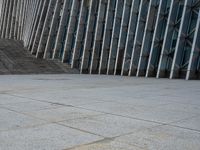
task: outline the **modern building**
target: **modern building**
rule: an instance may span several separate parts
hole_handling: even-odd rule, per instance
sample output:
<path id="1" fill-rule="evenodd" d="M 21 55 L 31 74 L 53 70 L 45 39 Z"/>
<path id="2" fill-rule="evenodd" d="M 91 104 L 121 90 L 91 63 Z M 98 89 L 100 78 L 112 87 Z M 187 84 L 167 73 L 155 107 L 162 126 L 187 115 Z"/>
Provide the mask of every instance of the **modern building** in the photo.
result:
<path id="1" fill-rule="evenodd" d="M 26 49 L 38 58 L 51 59 L 56 59 L 68 64 L 73 68 L 79 68 L 81 73 L 119 75 L 145 77 L 169 78 L 200 79 L 200 0 L 1 0 L 0 37 L 9 39 L 22 40 Z"/>

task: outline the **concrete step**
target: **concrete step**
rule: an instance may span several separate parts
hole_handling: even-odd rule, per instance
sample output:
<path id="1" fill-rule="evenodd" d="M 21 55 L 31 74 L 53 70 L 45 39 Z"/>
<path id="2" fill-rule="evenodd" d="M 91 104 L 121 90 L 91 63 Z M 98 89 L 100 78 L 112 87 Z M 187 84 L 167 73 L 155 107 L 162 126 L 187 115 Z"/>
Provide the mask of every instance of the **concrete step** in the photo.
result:
<path id="1" fill-rule="evenodd" d="M 43 74 L 72 73 L 78 73 L 80 72 L 76 69 L 71 69 L 69 65 L 68 64 L 64 64 L 58 61 L 52 60 L 37 59 L 32 55 L 23 47 L 23 43 L 20 41 L 11 40 L 7 39 L 0 39 L 0 74 Z"/>

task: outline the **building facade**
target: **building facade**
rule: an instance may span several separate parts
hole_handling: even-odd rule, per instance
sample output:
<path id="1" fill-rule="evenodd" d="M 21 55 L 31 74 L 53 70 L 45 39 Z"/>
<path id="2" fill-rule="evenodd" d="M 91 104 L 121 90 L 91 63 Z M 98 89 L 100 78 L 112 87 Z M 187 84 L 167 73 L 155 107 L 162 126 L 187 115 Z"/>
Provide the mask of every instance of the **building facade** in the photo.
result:
<path id="1" fill-rule="evenodd" d="M 200 0 L 1 0 L 0 37 L 5 38 L 19 40 L 23 40 L 25 48 L 38 58 L 51 59 L 55 59 L 70 64 L 72 68 L 79 68 L 81 73 L 98 74 L 119 75 L 145 77 L 168 78 L 200 79 Z"/>

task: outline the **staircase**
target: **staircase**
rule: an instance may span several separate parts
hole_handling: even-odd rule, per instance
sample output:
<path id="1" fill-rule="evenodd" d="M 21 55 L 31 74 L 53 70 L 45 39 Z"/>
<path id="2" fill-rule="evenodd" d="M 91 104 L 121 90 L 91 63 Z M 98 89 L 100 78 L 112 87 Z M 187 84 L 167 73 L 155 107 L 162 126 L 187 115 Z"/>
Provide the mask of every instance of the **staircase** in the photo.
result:
<path id="1" fill-rule="evenodd" d="M 79 71 L 75 69 L 71 69 L 69 65 L 68 64 L 64 64 L 57 61 L 40 59 L 34 58 L 36 57 L 32 55 L 23 47 L 23 43 L 19 41 L 4 39 L 0 39 L 0 74 L 52 74 L 71 73 L 78 73 Z"/>

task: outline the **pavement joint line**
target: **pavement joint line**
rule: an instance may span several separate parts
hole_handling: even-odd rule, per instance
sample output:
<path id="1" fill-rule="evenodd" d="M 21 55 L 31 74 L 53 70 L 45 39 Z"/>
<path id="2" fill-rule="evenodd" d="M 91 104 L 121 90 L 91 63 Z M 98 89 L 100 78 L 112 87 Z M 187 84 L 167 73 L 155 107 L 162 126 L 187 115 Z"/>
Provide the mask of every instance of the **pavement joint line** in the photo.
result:
<path id="1" fill-rule="evenodd" d="M 99 114 L 97 115 L 92 115 L 85 117 L 81 117 L 70 119 L 66 119 L 61 121 L 57 121 L 54 123 L 62 123 L 68 121 L 78 120 L 83 119 L 89 119 L 95 117 L 104 116 L 108 114 Z"/>
<path id="2" fill-rule="evenodd" d="M 128 136 L 129 135 L 134 134 L 143 130 L 143 129 L 139 129 L 139 130 L 132 132 L 122 134 L 117 136 L 109 137 L 105 137 L 104 139 L 93 142 L 86 144 L 78 145 L 64 150 L 73 150 L 75 148 L 81 148 L 83 146 L 88 146 L 96 143 L 100 143 L 104 141 L 110 141 L 108 140 L 113 141 L 115 140 L 113 139 L 119 138 L 124 136 Z M 156 125 L 152 127 L 148 127 L 144 129 L 147 130 L 145 129 L 151 129 L 156 128 L 161 126 L 165 126 L 163 125 Z M 122 143 L 126 143 L 126 144 L 138 147 L 139 146 L 137 145 L 127 143 L 124 141 L 119 141 Z M 139 148 L 143 149 L 143 147 L 139 147 Z"/>
<path id="3" fill-rule="evenodd" d="M 73 127 L 63 124 L 56 122 L 55 124 L 65 127 L 66 127 L 76 130 L 86 133 L 90 134 L 101 137 L 102 138 L 106 138 L 104 136 L 91 132 L 77 128 Z"/>
<path id="4" fill-rule="evenodd" d="M 108 114 L 121 117 L 132 119 L 143 121 L 148 122 L 159 124 L 165 125 L 165 123 L 154 121 L 144 119 L 138 118 L 127 116 L 116 114 L 106 112 L 98 111 L 91 109 L 87 109 L 79 106 L 75 106 L 71 105 L 70 107 L 79 108 L 80 109 L 92 111 L 102 113 Z M 48 101 L 39 100 L 35 99 L 32 100 L 46 102 L 52 104 L 52 102 Z M 23 98 L 28 98 L 26 97 L 25 97 L 11 94 L 13 95 L 10 96 L 15 96 Z M 69 107 L 67 104 L 66 107 Z M 30 99 L 32 99 L 31 97 Z"/>
<path id="5" fill-rule="evenodd" d="M 83 109 L 97 112 L 101 113 L 105 113 L 111 115 L 117 116 L 125 118 L 129 118 L 130 119 L 142 121 L 154 123 L 159 124 L 163 124 L 164 126 L 165 123 L 153 121 L 144 119 L 137 118 L 133 117 L 127 116 L 116 114 L 111 113 L 102 111 L 92 110 L 94 109 L 89 109 L 81 107 L 74 106 L 74 107 Z"/>
<path id="6" fill-rule="evenodd" d="M 55 104 L 57 103 L 46 100 L 36 99 L 28 97 L 20 96 L 22 95 L 11 94 L 7 93 L 9 94 L 6 94 L 14 97 L 19 97 L 20 98 L 29 99 L 35 101 L 44 102 L 52 104 L 56 103 Z M 125 104 L 121 102 L 116 102 L 112 100 L 107 100 L 109 101 L 105 100 L 99 100 L 99 102 L 95 102 L 82 104 L 81 105 L 95 104 L 98 103 L 113 102 L 120 104 Z M 61 104 L 63 103 L 58 103 L 58 105 L 69 106 L 71 105 Z M 167 105 L 165 104 L 161 104 L 157 106 L 158 108 L 158 106 Z M 146 107 L 144 105 L 136 105 L 139 106 L 143 106 Z M 195 114 L 200 114 L 198 113 L 192 113 Z M 184 104 L 188 104 L 186 103 L 181 103 Z M 168 103 L 168 105 L 170 104 L 172 103 Z M 191 104 L 189 105 L 193 105 L 195 104 Z M 171 102 L 173 102 L 172 99 Z M 78 107 L 80 106 L 78 105 L 77 105 Z M 179 102 L 174 102 L 177 103 Z M 172 110 L 175 111 L 177 110 Z M 152 107 L 154 107 L 153 105 Z M 183 112 L 185 112 L 184 110 Z"/>
<path id="7" fill-rule="evenodd" d="M 3 90 L 3 93 L 0 92 L 0 94 L 6 94 L 10 94 L 10 92 L 14 93 L 12 92 L 18 92 L 19 90 L 22 91 L 31 91 L 36 90 L 37 91 L 38 90 L 38 86 L 30 88 L 24 88 L 16 90 L 5 91 L 5 93 Z M 48 91 L 55 91 L 55 88 L 54 87 L 50 87 L 49 86 Z M 1 76 L 1 75 L 0 74 L 0 76 Z M 47 89 L 47 88 L 46 87 L 46 89 Z M 62 88 L 61 87 L 61 89 L 62 89 Z"/>
<path id="8" fill-rule="evenodd" d="M 45 100 L 37 99 L 29 97 L 19 95 L 15 94 L 8 94 L 9 96 L 21 98 L 25 99 L 29 99 L 35 101 L 44 102 L 53 104 L 54 103 L 56 102 L 52 102 Z M 62 105 L 63 105 L 63 104 L 62 103 Z"/>
<path id="9" fill-rule="evenodd" d="M 190 119 L 199 117 L 199 115 L 197 113 L 196 115 L 189 117 L 178 120 L 168 123 L 171 124 L 176 123 Z"/>
<path id="10" fill-rule="evenodd" d="M 16 113 L 19 114 L 31 117 L 32 118 L 38 119 L 42 121 L 44 121 L 44 120 L 34 117 L 22 112 L 14 110 L 9 108 L 1 107 L 3 109 L 11 111 Z"/>
<path id="11" fill-rule="evenodd" d="M 10 106 L 13 104 L 21 104 L 25 103 L 36 102 L 36 101 L 26 101 L 28 102 L 22 102 L 14 103 L 0 104 L 0 108 L 1 107 L 8 109 L 9 109 L 9 105 Z M 61 107 L 62 105 L 57 105 L 52 103 L 48 103 L 48 104 L 55 105 L 55 107 L 51 107 L 47 108 L 49 107 L 35 110 L 32 111 L 39 111 L 43 110 L 50 109 L 63 108 Z M 42 102 L 43 101 L 37 101 L 38 102 Z M 20 110 L 19 112 L 21 112 Z M 43 103 L 44 103 L 45 102 L 43 102 Z M 57 107 L 56 108 L 56 106 L 57 106 Z M 65 107 L 66 107 L 67 106 L 65 106 Z M 64 106 L 63 106 L 63 107 L 64 107 Z"/>
<path id="12" fill-rule="evenodd" d="M 183 102 L 179 102 L 172 100 L 168 100 L 171 101 L 169 104 L 173 103 L 180 104 L 180 103 L 184 105 L 187 105 L 185 104 L 189 105 L 194 106 L 192 105 L 197 106 L 196 104 L 194 104 Z M 198 106 L 198 107 L 199 107 L 200 106 Z"/>
<path id="13" fill-rule="evenodd" d="M 194 131 L 199 132 L 200 132 L 199 130 L 196 130 L 189 128 L 182 127 L 178 126 L 169 124 L 171 123 L 167 124 L 161 122 L 157 122 L 146 120 L 145 120 L 138 118 L 134 118 L 121 115 L 114 114 L 110 113 L 106 113 L 104 112 L 105 114 L 116 115 L 114 116 L 119 116 L 132 119 L 140 120 L 150 122 L 158 123 L 162 125 L 166 125 L 175 127 L 185 129 Z M 40 100 L 34 99 L 31 100 L 46 102 L 48 103 L 52 103 L 52 102 Z M 70 106 L 73 107 L 77 108 L 77 106 Z M 28 98 L 26 97 L 21 97 L 24 98 Z M 15 96 L 17 95 L 13 95 L 11 96 Z M 4 92 L 3 94 L 5 94 Z M 81 109 L 83 109 L 82 107 Z M 93 109 L 92 111 L 94 111 Z"/>
<path id="14" fill-rule="evenodd" d="M 54 124 L 58 123 L 58 124 L 63 122 L 68 121 L 79 119 L 89 118 L 99 116 L 103 116 L 107 114 L 105 113 L 100 114 L 96 115 L 93 115 L 85 117 L 81 117 L 70 119 L 65 119 L 61 121 L 49 121 L 43 118 L 37 117 L 28 113 L 29 112 L 24 112 L 18 111 L 11 109 L 3 107 L 0 107 L 0 108 L 14 112 L 20 114 L 33 118 L 43 121 L 47 122 L 43 124 L 49 124 L 56 123 Z M 57 108 L 49 108 L 52 109 L 59 109 Z M 18 127 L 17 129 L 19 129 Z"/>
<path id="15" fill-rule="evenodd" d="M 60 106 L 59 104 L 57 107 L 52 107 L 53 108 L 49 107 L 49 108 L 41 108 L 41 109 L 32 110 L 31 112 L 34 112 L 34 111 L 53 110 L 53 109 L 63 108 L 64 106 Z M 2 105 L 2 106 L 0 105 L 0 107 L 5 108 L 5 109 L 10 109 L 9 107 L 10 105 L 9 106 Z M 24 111 L 24 112 L 21 111 L 16 111 L 21 113 L 22 112 L 22 113 L 27 113 L 27 111 Z M 15 104 L 22 104 L 23 102 L 22 103 L 15 103 Z M 28 102 L 25 102 L 25 103 L 28 103 Z M 12 108 L 11 110 L 13 110 Z M 7 104 L 6 105 L 7 105 Z M 66 107 L 66 106 L 65 106 Z"/>
<path id="16" fill-rule="evenodd" d="M 119 104 L 125 104 L 127 103 L 119 102 L 117 100 L 117 102 L 110 100 L 112 101 L 107 101 L 97 102 L 91 103 L 91 104 L 102 103 L 111 102 Z M 161 107 L 159 106 L 169 105 L 173 103 L 167 103 L 165 104 L 160 104 L 156 106 L 149 106 L 147 107 L 151 110 L 154 108 Z M 179 111 L 172 109 L 173 110 L 168 109 L 171 111 L 178 112 L 182 112 L 189 113 L 186 111 Z M 84 106 L 90 104 L 89 102 L 88 104 L 86 104 L 76 105 L 79 107 L 80 106 Z M 142 105 L 135 105 L 134 106 L 142 107 L 146 107 L 148 106 Z M 200 113 L 195 113 L 189 112 L 196 115 L 199 115 Z M 166 110 L 168 110 L 167 108 Z"/>
<path id="17" fill-rule="evenodd" d="M 23 113 L 12 110 L 5 108 L 2 109 L 8 109 L 6 110 L 12 111 L 19 114 L 25 115 L 32 118 L 40 120 L 46 122 L 44 123 L 43 123 L 35 125 L 30 126 L 22 127 L 13 128 L 8 130 L 0 130 L 0 133 L 3 132 L 15 131 L 18 130 L 29 129 L 33 128 L 47 125 L 51 124 L 55 124 L 65 126 L 63 127 L 68 127 L 63 125 L 63 124 L 58 124 L 66 121 L 76 120 L 77 119 L 88 118 L 93 116 L 83 117 L 72 119 L 67 119 L 60 121 L 49 121 L 45 119 L 37 117 L 34 116 L 27 113 Z M 98 115 L 94 115 L 93 117 L 96 116 L 102 116 L 106 114 L 100 114 Z"/>
<path id="18" fill-rule="evenodd" d="M 7 108 L 2 108 L 2 109 L 11 111 L 12 112 L 23 115 L 36 119 L 43 121 L 45 121 L 45 120 L 31 116 L 25 113 L 20 112 Z M 0 131 L 0 133 L 5 131 L 6 132 L 13 130 L 25 129 L 26 127 L 20 127 L 16 128 L 7 130 L 4 130 Z M 47 122 L 44 122 L 46 123 L 42 123 L 37 125 L 30 126 L 26 128 L 31 128 L 43 125 L 51 124 Z"/>
<path id="19" fill-rule="evenodd" d="M 160 127 L 165 126 L 173 127 L 186 130 L 195 132 L 200 133 L 200 130 L 193 129 L 179 126 L 170 124 L 162 124 L 164 125 L 160 125 L 152 127 L 152 129 L 156 127 Z"/>
<path id="20" fill-rule="evenodd" d="M 80 130 L 80 131 L 84 132 L 98 136 L 102 137 L 103 138 L 105 139 L 100 140 L 87 144 L 79 145 L 65 150 L 70 150 L 77 147 L 83 146 L 87 145 L 85 146 L 90 145 L 96 143 L 98 143 L 105 140 L 111 139 L 111 140 L 121 137 L 133 134 L 137 132 L 139 132 L 143 130 L 143 129 L 140 129 L 132 132 L 121 134 L 117 136 L 110 137 L 106 137 L 98 134 L 83 130 L 78 128 L 72 127 L 67 125 L 59 124 L 60 125 L 67 126 L 65 127 L 71 128 L 76 130 Z M 149 129 L 154 128 L 160 126 L 164 126 L 162 125 L 155 125 L 157 126 L 149 127 L 145 128 L 145 129 Z M 123 143 L 125 143 L 124 141 Z"/>
<path id="21" fill-rule="evenodd" d="M 52 102 L 47 100 L 36 99 L 32 98 L 19 95 L 13 94 L 6 94 L 13 97 L 17 97 L 25 99 L 29 99 L 33 101 L 43 102 L 51 104 L 55 104 L 62 105 L 68 107 L 76 107 L 73 105 L 69 105 L 61 103 Z M 95 102 L 80 104 L 83 105 L 94 104 L 98 103 L 113 102 L 115 101 L 109 100 L 111 101 L 100 100 L 96 100 L 99 102 Z M 78 103 L 77 106 L 79 106 Z"/>
<path id="22" fill-rule="evenodd" d="M 187 130 L 194 131 L 198 133 L 200 133 L 200 130 L 188 128 L 187 127 L 183 127 L 175 125 L 173 125 L 169 124 L 168 126 L 174 127 Z"/>
<path id="23" fill-rule="evenodd" d="M 53 102 L 45 100 L 41 100 L 28 97 L 25 97 L 20 95 L 12 94 L 7 94 L 14 97 L 25 98 L 23 99 L 28 99 L 36 101 L 49 103 L 52 104 L 56 104 L 66 106 L 71 106 L 69 105 L 68 105 L 60 103 Z M 82 104 L 80 105 L 85 105 L 99 103 L 112 102 L 120 104 L 125 104 L 125 103 L 112 100 L 97 100 L 100 102 L 95 102 Z M 171 102 L 166 104 L 161 104 L 157 106 L 156 107 L 164 105 L 165 105 L 169 104 L 167 105 L 171 104 Z M 139 106 L 143 106 L 146 107 L 144 105 L 136 105 Z M 78 104 L 77 106 L 79 106 Z M 154 107 L 153 105 L 152 107 Z"/>
<path id="24" fill-rule="evenodd" d="M 119 137 L 128 135 L 133 134 L 136 132 L 138 132 L 142 130 L 143 129 L 140 129 L 136 131 L 122 134 L 117 136 L 111 137 L 105 137 L 101 135 L 100 135 L 87 131 L 77 128 L 76 128 L 63 124 L 62 123 L 66 121 L 78 120 L 79 119 L 90 118 L 98 116 L 104 116 L 108 114 L 101 114 L 92 116 L 84 117 L 77 118 L 73 119 L 68 119 L 60 121 L 50 121 L 40 118 L 27 114 L 21 113 L 8 109 L 8 110 L 12 111 L 16 113 L 22 114 L 33 118 L 38 119 L 42 121 L 45 121 L 45 123 L 38 124 L 36 125 L 32 125 L 24 127 L 12 128 L 13 129 L 4 130 L 0 130 L 0 134 L 2 132 L 6 132 L 20 130 L 29 129 L 33 128 L 47 125 L 51 124 L 55 124 L 66 127 L 77 130 L 87 133 L 92 134 L 98 136 L 100 136 L 104 138 L 117 138 Z M 168 124 L 158 124 L 160 125 L 156 125 L 151 127 L 145 127 L 145 129 L 149 129 L 157 127 L 162 126 L 168 125 L 169 126 Z"/>
<path id="25" fill-rule="evenodd" d="M 26 115 L 36 119 L 39 119 L 45 121 L 49 121 L 42 118 L 35 117 L 34 115 L 30 115 L 31 112 L 23 112 L 14 110 L 7 107 L 2 106 L 4 107 L 2 107 L 0 104 L 0 108 L 14 112 L 20 114 Z M 37 110 L 32 111 L 32 112 L 37 111 L 48 110 L 52 110 L 61 108 L 65 108 L 69 107 L 76 108 L 74 106 L 70 106 L 66 105 L 67 106 L 52 108 L 48 108 Z M 107 113 L 102 113 L 98 115 L 91 115 L 94 116 L 104 115 Z M 66 120 L 62 120 L 65 121 L 70 120 L 68 119 Z"/>
<path id="26" fill-rule="evenodd" d="M 51 123 L 63 123 L 63 122 L 75 120 L 80 119 L 90 118 L 93 117 L 107 115 L 105 114 L 93 115 L 85 117 L 79 117 L 71 119 L 65 119 L 58 121 L 50 121 L 43 118 L 40 118 L 33 115 L 27 113 L 27 115 L 32 117 L 36 119 L 39 119 L 46 122 Z"/>
<path id="27" fill-rule="evenodd" d="M 110 141 L 108 140 L 112 141 L 112 138 L 106 138 L 99 140 L 88 143 L 84 144 L 77 145 L 70 148 L 64 149 L 65 150 L 73 150 L 75 148 L 80 148 L 84 146 L 88 146 L 96 143 L 100 143 L 106 141 Z"/>
<path id="28" fill-rule="evenodd" d="M 25 102 L 18 102 L 14 103 L 10 103 L 0 104 L 0 107 L 6 105 L 16 104 L 27 103 Z M 28 101 L 26 102 L 30 102 L 32 101 Z"/>
<path id="29" fill-rule="evenodd" d="M 16 97 L 25 98 L 33 100 L 47 102 L 52 103 L 50 101 L 38 99 L 27 97 L 15 94 L 5 93 L 3 94 L 5 94 Z M 113 102 L 121 104 L 125 104 L 122 102 L 120 102 L 112 100 L 103 100 L 97 99 L 101 102 L 94 102 L 94 103 L 109 102 Z M 165 104 L 161 104 L 158 106 L 163 105 L 164 105 L 168 104 L 168 105 L 172 103 L 176 103 L 179 104 L 180 102 L 179 102 L 172 100 L 167 100 L 171 102 Z M 196 106 L 196 104 L 192 104 L 184 102 L 181 102 L 181 105 L 182 104 L 186 104 L 189 105 L 187 104 L 194 106 L 192 105 Z M 143 98 L 141 97 L 136 97 L 139 98 Z M 154 101 L 153 98 L 152 101 Z M 143 106 L 142 104 L 141 106 Z"/>
<path id="30" fill-rule="evenodd" d="M 160 122 L 148 120 L 144 119 L 138 118 L 127 116 L 117 114 L 109 113 L 103 112 L 105 113 L 111 115 L 122 117 L 131 119 L 136 120 L 138 120 L 148 122 L 154 123 L 162 125 L 166 125 L 171 126 L 171 124 L 170 123 L 172 122 L 167 123 Z M 96 111 L 91 109 L 86 109 L 87 110 L 89 110 Z M 95 112 L 99 112 L 103 113 L 102 111 L 97 111 Z M 191 118 L 196 116 L 197 115 L 191 117 Z M 186 119 L 190 118 L 188 117 L 189 118 L 184 118 Z M 197 131 L 198 133 L 198 130 Z"/>
<path id="31" fill-rule="evenodd" d="M 8 132 L 22 130 L 29 129 L 39 127 L 49 125 L 53 123 L 40 123 L 42 124 L 33 125 L 22 127 L 18 127 L 10 129 L 4 130 L 0 130 L 0 134 L 4 132 Z"/>
<path id="32" fill-rule="evenodd" d="M 53 104 L 52 102 L 45 100 L 41 100 L 28 97 L 26 97 L 18 95 L 12 94 L 7 94 L 14 97 L 16 97 L 25 99 L 29 99 L 35 101 L 44 102 L 48 103 Z"/>
<path id="33" fill-rule="evenodd" d="M 183 129 L 189 130 L 193 131 L 200 132 L 200 130 L 196 129 L 189 128 L 177 125 L 173 125 L 173 123 L 177 123 L 183 121 L 184 121 L 195 118 L 199 117 L 199 115 L 194 115 L 196 116 L 193 116 L 183 119 L 172 122 L 167 125 L 170 126 Z"/>

